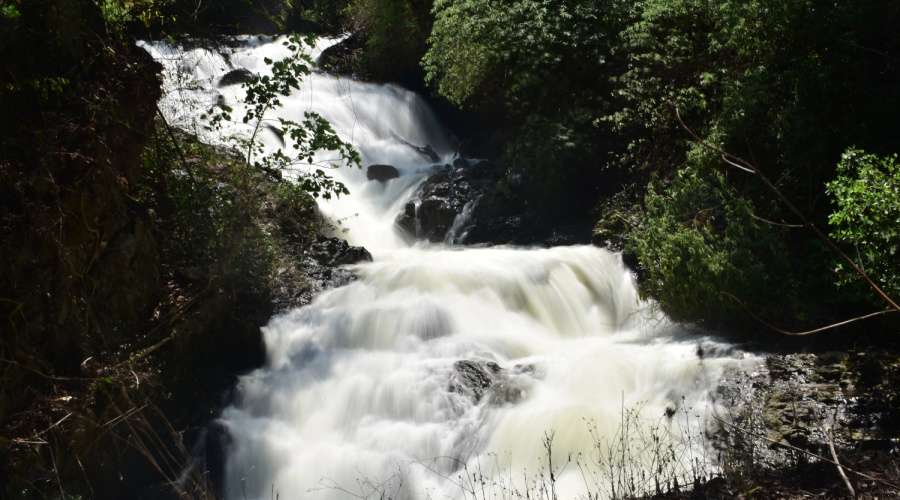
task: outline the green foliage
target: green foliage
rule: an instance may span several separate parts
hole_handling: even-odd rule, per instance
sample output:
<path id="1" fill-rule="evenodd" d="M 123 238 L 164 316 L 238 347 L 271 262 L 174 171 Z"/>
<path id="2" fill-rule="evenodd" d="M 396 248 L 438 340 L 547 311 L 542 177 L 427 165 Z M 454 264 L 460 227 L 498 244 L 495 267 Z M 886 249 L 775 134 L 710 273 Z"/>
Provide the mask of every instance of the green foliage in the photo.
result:
<path id="1" fill-rule="evenodd" d="M 857 265 L 868 273 L 889 296 L 897 297 L 900 293 L 900 164 L 896 163 L 897 155 L 881 158 L 850 147 L 843 155 L 837 169 L 838 177 L 827 184 L 827 193 L 834 197 L 837 208 L 829 217 L 829 222 L 833 230 L 830 235 L 835 241 L 847 246 L 849 255 L 858 257 Z M 860 277 L 851 269 L 846 269 L 846 264 L 838 263 L 836 267 L 840 284 L 859 281 Z"/>
<path id="2" fill-rule="evenodd" d="M 432 19 L 430 15 L 431 0 L 353 0 L 347 8 L 348 24 L 357 37 L 364 41 L 365 51 L 357 63 L 361 72 L 371 78 L 383 81 L 407 81 L 411 83 L 421 79 L 418 75 L 412 79 L 408 76 L 416 71 L 418 62 L 425 50 L 426 40 L 431 27 Z"/>
<path id="3" fill-rule="evenodd" d="M 165 25 L 166 22 L 173 23 L 177 20 L 177 16 L 168 13 L 172 8 L 176 0 L 96 0 L 108 25 L 118 31 L 123 31 L 127 24 L 139 22 L 147 29 L 153 24 Z"/>
<path id="4" fill-rule="evenodd" d="M 250 138 L 232 137 L 234 142 L 246 150 L 246 163 L 248 167 L 270 171 L 296 171 L 300 187 L 315 197 L 330 199 L 331 195 L 350 194 L 344 184 L 331 178 L 320 167 L 311 173 L 294 168 L 300 165 L 314 165 L 316 153 L 323 150 L 337 152 L 341 160 L 345 160 L 351 165 L 360 166 L 360 156 L 351 145 L 340 139 L 326 120 L 314 112 L 306 112 L 304 120 L 300 123 L 282 118 L 278 119 L 280 133 L 294 151 L 286 153 L 282 148 L 270 153 L 257 138 L 267 113 L 272 109 L 283 106 L 279 98 L 290 95 L 292 91 L 298 89 L 303 76 L 308 75 L 315 64 L 302 47 L 314 45 L 314 37 L 310 35 L 302 38 L 294 35 L 283 43 L 292 53 L 278 62 L 267 58 L 264 62 L 272 68 L 272 76 L 255 74 L 241 86 L 246 89 L 244 103 L 249 107 L 241 121 L 254 125 Z M 200 118 L 210 120 L 210 127 L 219 130 L 223 120 L 231 120 L 231 109 L 226 107 L 217 114 L 213 108 Z M 340 168 L 336 162 L 330 162 L 323 166 L 327 168 Z"/>
<path id="5" fill-rule="evenodd" d="M 411 5 L 407 0 L 358 0 L 349 7 L 350 14 L 361 23 L 368 34 L 367 45 L 384 50 L 400 43 L 404 40 L 408 40 L 409 36 L 416 33 L 417 29 L 415 14 Z"/>
<path id="6" fill-rule="evenodd" d="M 646 279 L 642 285 L 642 291 L 656 297 L 666 312 L 677 319 L 701 318 L 714 324 L 728 321 L 738 310 L 739 305 L 721 293 L 726 292 L 741 296 L 744 301 L 752 304 L 771 299 L 778 293 L 774 284 L 781 282 L 772 263 L 781 261 L 784 257 L 780 234 L 765 230 L 753 218 L 754 206 L 727 183 L 723 175 L 714 171 L 682 170 L 665 188 L 657 182 L 650 183 L 645 201 L 645 215 L 638 234 L 633 237 L 632 249 L 644 265 Z"/>
<path id="7" fill-rule="evenodd" d="M 672 198 L 660 197 L 658 182 L 645 197 L 646 227 L 635 239 L 651 238 L 652 243 L 636 241 L 641 262 L 654 278 L 644 289 L 660 299 L 676 317 L 728 319 L 717 306 L 707 310 L 676 298 L 674 280 L 692 284 L 683 290 L 700 291 L 706 303 L 715 304 L 713 293 L 728 291 L 745 301 L 756 313 L 785 322 L 816 315 L 835 319 L 853 314 L 852 307 L 866 307 L 848 286 L 840 295 L 831 286 L 834 264 L 819 242 L 800 229 L 796 217 L 753 175 L 736 169 L 691 141 L 673 112 L 677 106 L 686 125 L 706 141 L 752 162 L 816 224 L 824 224 L 827 216 L 819 202 L 826 182 L 834 178 L 835 159 L 849 143 L 876 144 L 879 151 L 896 141 L 898 127 L 887 110 L 900 110 L 896 68 L 885 55 L 900 47 L 900 39 L 890 25 L 900 12 L 879 2 L 865 0 L 823 5 L 806 0 L 727 2 L 649 0 L 635 4 L 628 26 L 621 32 L 621 42 L 612 53 L 624 62 L 614 80 L 614 104 L 603 119 L 629 144 L 616 152 L 619 161 L 642 178 L 676 179 L 663 191 Z M 684 173 L 716 170 L 727 180 L 728 195 L 756 218 L 731 216 L 726 232 L 707 232 L 684 222 L 698 216 L 706 205 L 698 203 L 685 213 L 679 206 Z M 787 282 L 793 302 L 785 301 L 783 286 L 772 286 L 776 275 L 779 282 Z M 761 273 L 768 278 L 748 281 L 744 288 L 732 285 Z M 749 235 L 746 241 L 727 242 L 736 234 Z M 689 268 L 683 264 L 689 255 L 698 260 Z M 662 234 L 661 227 L 675 232 L 670 237 Z"/>
<path id="8" fill-rule="evenodd" d="M 22 16 L 15 4 L 10 2 L 0 5 L 0 17 L 10 19 L 14 19 Z"/>
<path id="9" fill-rule="evenodd" d="M 296 223 L 300 224 L 302 220 L 315 220 L 314 203 L 308 192 L 302 186 L 289 181 L 282 181 L 258 169 L 248 167 L 242 159 L 189 138 L 178 144 L 170 140 L 158 140 L 150 146 L 144 156 L 144 170 L 147 174 L 147 183 L 139 187 L 138 197 L 142 202 L 157 207 L 161 227 L 170 235 L 165 240 L 164 256 L 167 262 L 175 268 L 190 268 L 192 279 L 213 283 L 225 294 L 252 292 L 266 294 L 278 261 L 280 243 L 267 223 L 264 211 L 266 206 L 285 207 L 297 216 Z M 191 166 L 189 172 L 172 159 L 179 157 L 178 148 L 187 148 L 186 154 Z M 165 137 L 161 129 L 156 137 Z"/>
<path id="10" fill-rule="evenodd" d="M 607 54 L 614 40 L 624 3 L 613 0 L 586 2 L 551 0 L 518 0 L 506 2 L 493 2 L 485 0 L 438 0 L 434 6 L 435 22 L 429 42 L 430 47 L 422 63 L 427 72 L 426 80 L 436 86 L 440 93 L 457 104 L 478 103 L 480 99 L 500 99 L 513 110 L 540 104 L 541 99 L 555 99 L 554 92 L 580 81 L 587 82 L 606 61 Z"/>
<path id="11" fill-rule="evenodd" d="M 509 138 L 503 142 L 504 161 L 523 169 L 536 197 L 554 206 L 597 195 L 591 188 L 572 191 L 572 186 L 595 188 L 606 161 L 606 135 L 598 127 L 598 119 L 609 105 L 609 77 L 613 71 L 610 56 L 628 9 L 628 3 L 617 0 L 596 0 L 589 2 L 570 0 L 514 0 L 502 2 L 483 0 L 439 0 L 434 6 L 435 23 L 429 40 L 430 46 L 422 61 L 428 84 L 456 105 L 472 107 L 509 129 L 503 134 Z"/>
<path id="12" fill-rule="evenodd" d="M 285 23 L 288 27 L 301 29 L 296 26 L 305 25 L 310 25 L 327 33 L 341 33 L 349 5 L 349 0 L 292 0 L 287 10 L 284 14 Z"/>

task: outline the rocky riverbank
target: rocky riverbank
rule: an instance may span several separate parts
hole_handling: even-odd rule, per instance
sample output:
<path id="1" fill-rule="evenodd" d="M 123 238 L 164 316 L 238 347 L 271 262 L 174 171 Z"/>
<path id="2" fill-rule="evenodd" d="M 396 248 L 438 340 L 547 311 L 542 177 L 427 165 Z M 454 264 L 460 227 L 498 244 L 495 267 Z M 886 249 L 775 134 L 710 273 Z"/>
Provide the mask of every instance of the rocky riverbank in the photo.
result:
<path id="1" fill-rule="evenodd" d="M 897 460 L 900 449 L 900 370 L 897 353 L 882 349 L 866 351 L 832 351 L 821 353 L 775 353 L 766 355 L 763 363 L 748 371 L 730 373 L 716 393 L 725 412 L 720 417 L 719 430 L 713 440 L 717 450 L 716 460 L 723 465 L 725 482 L 713 482 L 702 489 L 711 498 L 737 498 L 752 493 L 754 498 L 847 498 L 849 489 L 833 461 L 843 465 L 850 484 L 861 498 L 892 498 L 899 494 L 900 476 Z"/>

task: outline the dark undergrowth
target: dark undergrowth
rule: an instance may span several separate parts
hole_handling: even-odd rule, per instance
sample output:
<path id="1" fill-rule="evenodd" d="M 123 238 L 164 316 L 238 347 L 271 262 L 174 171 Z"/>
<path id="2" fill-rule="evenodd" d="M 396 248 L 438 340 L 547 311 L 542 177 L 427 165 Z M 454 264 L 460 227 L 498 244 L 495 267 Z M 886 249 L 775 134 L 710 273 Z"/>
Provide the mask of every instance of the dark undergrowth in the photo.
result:
<path id="1" fill-rule="evenodd" d="M 180 432 L 204 424 L 227 399 L 236 374 L 259 365 L 264 356 L 259 327 L 273 311 L 270 301 L 276 271 L 313 239 L 321 224 L 312 198 L 294 184 L 248 165 L 233 153 L 207 146 L 154 120 L 156 98 L 148 91 L 147 127 L 126 127 L 119 107 L 104 108 L 102 103 L 81 105 L 83 89 L 106 92 L 104 85 L 85 83 L 59 98 L 53 121 L 41 123 L 44 128 L 5 137 L 6 154 L 0 160 L 4 195 L 0 218 L 3 222 L 0 345 L 0 469 L 4 498 L 121 498 L 152 490 L 178 492 L 197 499 L 215 496 L 205 472 L 190 467 L 189 443 Z M 129 141 L 131 156 L 110 145 Z M 109 100 L 127 101 L 112 91 Z"/>

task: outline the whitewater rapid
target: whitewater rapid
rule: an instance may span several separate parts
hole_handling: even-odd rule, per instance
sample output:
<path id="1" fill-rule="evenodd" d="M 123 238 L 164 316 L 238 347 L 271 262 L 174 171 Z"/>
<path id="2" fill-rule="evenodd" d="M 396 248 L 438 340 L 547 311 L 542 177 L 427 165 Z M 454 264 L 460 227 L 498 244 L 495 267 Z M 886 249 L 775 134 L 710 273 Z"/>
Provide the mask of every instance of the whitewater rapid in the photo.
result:
<path id="1" fill-rule="evenodd" d="M 625 431 L 623 415 L 637 414 L 626 436 L 654 436 L 680 450 L 674 466 L 686 471 L 701 459 L 708 464 L 703 443 L 682 444 L 683 431 L 697 432 L 715 409 L 712 395 L 724 370 L 740 364 L 742 355 L 720 340 L 673 324 L 637 295 L 633 277 L 616 254 L 591 246 L 540 248 L 469 248 L 419 243 L 413 245 L 393 227 L 393 220 L 426 175 L 453 160 L 456 142 L 416 94 L 392 85 L 369 85 L 314 72 L 278 113 L 296 120 L 305 110 L 315 110 L 360 151 L 364 165 L 389 164 L 398 168 L 401 177 L 384 182 L 366 180 L 365 170 L 344 168 L 330 172 L 349 187 L 352 195 L 319 204 L 339 235 L 372 251 L 374 262 L 352 266 L 359 280 L 319 295 L 310 306 L 273 318 L 263 330 L 267 353 L 265 366 L 240 378 L 237 402 L 223 411 L 220 420 L 229 433 L 225 496 L 235 499 L 302 498 L 506 498 L 551 484 L 561 499 L 607 489 L 603 461 Z M 225 101 L 239 117 L 240 86 L 217 87 L 221 75 L 238 66 L 265 73 L 264 58 L 282 58 L 286 51 L 277 39 L 249 37 L 225 55 L 201 49 L 184 50 L 160 42 L 144 45 L 166 68 L 167 93 L 162 106 L 170 122 L 198 130 L 198 111 Z M 656 467 L 652 451 L 642 450 L 628 467 Z M 442 160 L 434 164 L 409 145 L 433 147 Z M 230 133 L 248 133 L 241 123 L 228 124 Z M 276 137 L 264 137 L 275 148 Z"/>

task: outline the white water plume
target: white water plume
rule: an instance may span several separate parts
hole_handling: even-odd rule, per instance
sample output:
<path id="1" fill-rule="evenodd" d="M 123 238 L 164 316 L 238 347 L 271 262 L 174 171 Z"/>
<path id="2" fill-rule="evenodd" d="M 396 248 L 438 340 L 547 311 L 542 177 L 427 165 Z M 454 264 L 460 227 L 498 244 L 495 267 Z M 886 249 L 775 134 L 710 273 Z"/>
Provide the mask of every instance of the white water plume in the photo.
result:
<path id="1" fill-rule="evenodd" d="M 352 195 L 320 205 L 353 244 L 363 244 L 375 255 L 375 262 L 353 266 L 360 279 L 317 296 L 312 305 L 275 318 L 264 328 L 267 358 L 266 366 L 240 378 L 238 403 L 224 411 L 221 420 L 231 434 L 224 495 L 232 499 L 268 499 L 276 489 L 280 498 L 507 498 L 527 488 L 541 488 L 540 473 L 563 499 L 603 489 L 603 452 L 624 435 L 623 417 L 632 408 L 641 408 L 639 432 L 664 434 L 661 447 L 680 442 L 684 422 L 702 423 L 711 409 L 711 393 L 725 368 L 739 362 L 726 344 L 673 325 L 638 298 L 632 277 L 617 255 L 590 245 L 547 249 L 498 247 L 477 249 L 419 243 L 409 248 L 393 231 L 393 219 L 424 177 L 452 158 L 453 142 L 417 95 L 392 85 L 371 85 L 314 73 L 278 113 L 295 120 L 307 109 L 317 111 L 360 150 L 365 164 L 391 164 L 401 175 L 386 182 L 368 181 L 363 170 L 339 169 L 332 173 L 348 185 Z M 203 50 L 182 51 L 161 43 L 145 45 L 166 67 L 168 91 L 164 109 L 170 121 L 188 127 L 196 112 L 223 100 L 237 109 L 242 90 L 238 86 L 215 88 L 217 80 L 236 65 L 265 72 L 264 57 L 278 59 L 285 50 L 277 40 L 249 38 L 226 57 Z M 704 447 L 691 445 L 675 459 L 680 467 L 691 468 Z M 636 470 L 654 464 L 653 449 L 635 453 Z M 714 344 L 720 357 L 700 359 L 698 344 Z M 435 165 L 412 146 L 433 148 L 442 161 Z M 544 436 L 552 433 L 552 456 L 546 454 Z"/>

